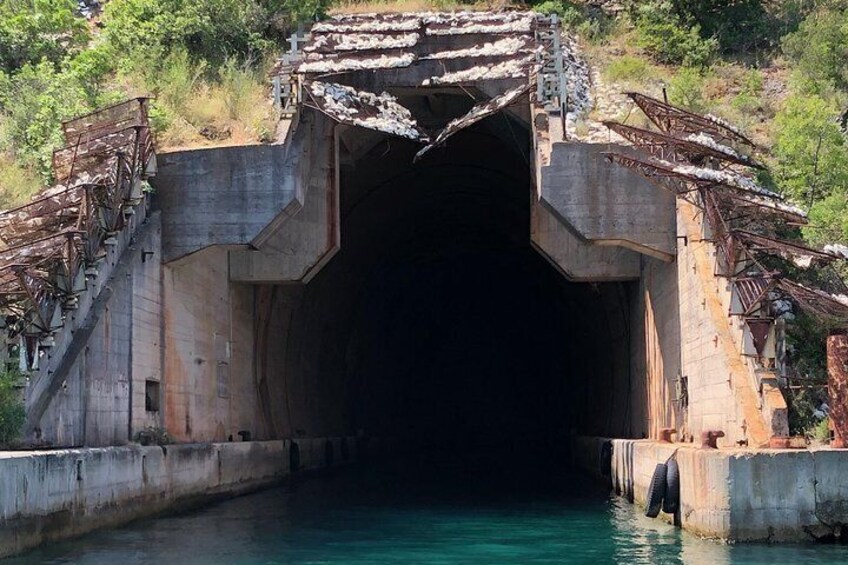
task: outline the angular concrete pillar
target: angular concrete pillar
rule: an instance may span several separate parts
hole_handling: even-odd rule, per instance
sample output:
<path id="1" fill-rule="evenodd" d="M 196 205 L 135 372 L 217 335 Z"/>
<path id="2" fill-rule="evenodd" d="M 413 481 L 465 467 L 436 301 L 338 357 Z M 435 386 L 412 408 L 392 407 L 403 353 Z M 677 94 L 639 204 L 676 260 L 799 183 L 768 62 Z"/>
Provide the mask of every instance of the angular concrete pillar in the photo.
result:
<path id="1" fill-rule="evenodd" d="M 834 432 L 834 437 L 831 446 L 842 448 L 848 446 L 848 331 L 843 330 L 831 334 L 827 339 L 827 353 L 828 387 L 831 425 Z"/>

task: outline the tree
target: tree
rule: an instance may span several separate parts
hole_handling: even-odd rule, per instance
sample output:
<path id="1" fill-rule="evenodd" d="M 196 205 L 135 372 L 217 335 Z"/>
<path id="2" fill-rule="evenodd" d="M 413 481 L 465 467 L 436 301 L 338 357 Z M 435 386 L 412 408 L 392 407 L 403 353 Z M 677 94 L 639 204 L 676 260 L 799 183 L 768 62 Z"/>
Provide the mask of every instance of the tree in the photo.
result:
<path id="1" fill-rule="evenodd" d="M 848 10 L 843 2 L 832 2 L 826 4 L 803 21 L 797 31 L 786 36 L 783 41 L 783 50 L 799 73 L 814 85 L 826 84 L 842 90 L 848 89 Z"/>
<path id="2" fill-rule="evenodd" d="M 817 95 L 795 95 L 788 99 L 785 106 L 777 115 L 774 123 L 776 135 L 772 152 L 777 161 L 775 169 L 775 178 L 779 186 L 795 199 L 810 206 L 832 194 L 848 194 L 848 141 L 840 129 L 837 118 L 839 110 L 836 105 Z"/>
<path id="3" fill-rule="evenodd" d="M 76 52 L 86 45 L 89 39 L 88 27 L 85 19 L 76 14 L 77 4 L 74 0 L 3 0 L 0 4 L 0 67 L 7 72 L 13 72 L 27 64 L 34 64 L 46 59 L 55 65 L 62 61 L 67 54 Z"/>

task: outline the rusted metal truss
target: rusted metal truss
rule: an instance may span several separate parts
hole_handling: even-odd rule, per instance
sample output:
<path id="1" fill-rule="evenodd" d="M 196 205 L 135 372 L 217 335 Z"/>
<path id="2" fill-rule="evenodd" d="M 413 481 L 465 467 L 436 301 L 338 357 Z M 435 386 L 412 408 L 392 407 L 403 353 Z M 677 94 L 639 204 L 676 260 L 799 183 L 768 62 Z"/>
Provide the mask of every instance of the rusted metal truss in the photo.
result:
<path id="1" fill-rule="evenodd" d="M 750 253 L 756 254 L 761 253 L 780 257 L 795 264 L 798 268 L 809 268 L 813 266 L 821 266 L 829 264 L 839 258 L 829 253 L 813 249 L 796 242 L 777 239 L 742 230 L 733 230 L 732 237 Z"/>
<path id="2" fill-rule="evenodd" d="M 767 299 L 770 291 L 774 288 L 776 281 L 771 277 L 766 274 L 761 273 L 753 276 L 743 276 L 735 278 L 732 283 L 735 297 L 739 300 L 739 310 L 731 310 L 730 314 L 747 317 L 750 316 L 761 307 L 763 301 Z"/>
<path id="3" fill-rule="evenodd" d="M 694 164 L 700 166 L 708 164 L 710 159 L 718 163 L 729 163 L 762 169 L 763 165 L 748 156 L 739 153 L 729 147 L 707 142 L 702 138 L 696 135 L 685 138 L 605 120 L 604 125 L 649 154 L 661 160 Z"/>
<path id="4" fill-rule="evenodd" d="M 845 258 L 837 247 L 823 251 L 777 237 L 788 225 L 804 225 L 808 220 L 805 212 L 759 184 L 751 177 L 736 169 L 763 168 L 761 164 L 737 151 L 731 145 L 743 144 L 753 147 L 753 143 L 730 125 L 710 116 L 701 116 L 638 93 L 627 93 L 661 132 L 605 121 L 608 127 L 630 142 L 640 152 L 632 153 L 614 152 L 606 154 L 608 160 L 631 170 L 655 184 L 697 205 L 704 212 L 705 234 L 717 247 L 717 274 L 731 280 L 733 296 L 731 314 L 743 317 L 758 355 L 762 356 L 773 323 L 769 306 L 776 298 L 784 297 L 817 316 L 848 328 L 848 290 L 836 271 L 828 266 Z M 773 258 L 783 259 L 784 270 L 805 281 L 789 280 L 785 273 L 773 271 L 781 263 Z"/>
<path id="5" fill-rule="evenodd" d="M 821 289 L 797 283 L 786 278 L 782 278 L 777 284 L 777 288 L 785 293 L 787 297 L 804 309 L 821 318 L 837 326 L 844 327 L 845 322 L 848 318 L 848 294 L 833 294 Z"/>
<path id="6" fill-rule="evenodd" d="M 29 203 L 0 213 L 0 237 L 7 247 L 0 249 L 0 307 L 13 322 L 10 331 L 38 337 L 56 330 L 62 321 L 62 308 L 75 308 L 76 296 L 86 288 L 86 271 L 93 269 L 105 255 L 105 244 L 126 226 L 126 213 L 143 198 L 142 182 L 155 172 L 155 151 L 148 121 L 148 98 L 137 98 L 64 122 L 63 130 L 68 145 L 53 154 L 54 173 L 58 184 L 41 192 Z"/>
<path id="7" fill-rule="evenodd" d="M 755 144 L 748 138 L 732 126 L 715 117 L 699 115 L 639 93 L 629 92 L 627 96 L 636 103 L 646 116 L 663 132 L 681 136 L 706 134 L 719 142 L 732 143 L 741 143 L 754 148 Z"/>

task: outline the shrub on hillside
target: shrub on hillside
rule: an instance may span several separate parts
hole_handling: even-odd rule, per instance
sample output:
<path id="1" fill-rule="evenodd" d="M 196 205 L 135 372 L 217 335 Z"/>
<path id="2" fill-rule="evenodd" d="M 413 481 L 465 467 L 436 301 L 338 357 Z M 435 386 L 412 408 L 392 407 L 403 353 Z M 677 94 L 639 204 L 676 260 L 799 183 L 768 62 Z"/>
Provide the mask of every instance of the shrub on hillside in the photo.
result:
<path id="1" fill-rule="evenodd" d="M 25 410 L 22 398 L 17 386 L 21 377 L 17 371 L 3 370 L 0 374 L 0 447 L 10 447 L 19 441 L 21 430 L 25 421 Z"/>
<path id="2" fill-rule="evenodd" d="M 64 144 L 60 121 L 91 110 L 85 90 L 71 73 L 58 70 L 46 60 L 34 65 L 26 65 L 13 76 L 0 76 L 0 106 L 5 112 L 3 137 L 0 141 L 0 149 L 12 154 L 23 166 L 30 167 L 37 171 L 45 183 L 52 181 L 51 159 L 53 150 Z"/>
<path id="3" fill-rule="evenodd" d="M 635 81 L 642 80 L 647 77 L 650 71 L 650 65 L 643 59 L 628 55 L 624 55 L 611 61 L 604 71 L 605 78 L 612 81 Z"/>
<path id="4" fill-rule="evenodd" d="M 690 67 L 706 67 L 715 55 L 717 43 L 713 38 L 705 39 L 700 36 L 700 27 L 696 24 L 692 25 L 674 12 L 671 2 L 645 2 L 636 9 L 636 27 L 639 45 L 655 60 L 660 63 L 682 65 Z"/>
<path id="5" fill-rule="evenodd" d="M 0 70 L 11 72 L 28 64 L 35 64 L 45 60 L 57 65 L 70 53 L 77 51 L 88 42 L 89 35 L 86 21 L 75 14 L 77 3 L 73 0 L 3 0 L 0 4 Z"/>
<path id="6" fill-rule="evenodd" d="M 784 107 L 776 116 L 774 121 L 775 139 L 772 152 L 777 161 L 774 171 L 777 184 L 794 199 L 809 205 L 834 193 L 848 194 L 848 138 L 841 132 L 837 119 L 840 110 L 834 103 L 815 95 L 796 95 L 789 98 Z"/>
<path id="7" fill-rule="evenodd" d="M 830 2 L 803 21 L 797 31 L 786 36 L 783 40 L 783 50 L 801 75 L 812 86 L 812 90 L 821 90 L 821 85 L 829 85 L 841 90 L 848 90 L 848 11 L 847 2 Z"/>

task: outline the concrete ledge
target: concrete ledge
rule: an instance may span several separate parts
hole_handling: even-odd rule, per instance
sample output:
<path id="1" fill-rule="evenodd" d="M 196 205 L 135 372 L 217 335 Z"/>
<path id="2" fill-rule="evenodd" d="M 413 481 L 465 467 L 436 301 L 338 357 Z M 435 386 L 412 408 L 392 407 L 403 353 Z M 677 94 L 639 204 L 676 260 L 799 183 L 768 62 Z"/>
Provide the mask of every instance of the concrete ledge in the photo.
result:
<path id="1" fill-rule="evenodd" d="M 77 536 L 99 528 L 114 527 L 139 518 L 224 496 L 241 494 L 279 481 L 290 474 L 289 459 L 291 440 L 277 441 L 170 445 L 162 447 L 129 446 L 32 452 L 0 452 L 0 558 L 12 555 L 48 542 Z M 327 468 L 326 442 L 333 443 L 333 465 L 343 464 L 341 438 L 296 439 L 300 452 L 301 470 Z M 355 439 L 346 438 L 351 461 L 355 452 Z"/>
<path id="2" fill-rule="evenodd" d="M 678 521 L 682 527 L 699 535 L 733 542 L 760 541 L 780 542 L 830 539 L 840 535 L 848 522 L 848 475 L 844 471 L 848 466 L 848 450 L 821 449 L 817 450 L 702 450 L 687 444 L 665 444 L 647 440 L 625 440 L 581 437 L 574 440 L 573 451 L 577 465 L 591 473 L 600 473 L 599 451 L 603 441 L 612 441 L 613 453 L 610 474 L 614 492 L 644 507 L 652 474 L 657 463 L 663 462 L 676 453 L 681 479 L 681 508 Z"/>

